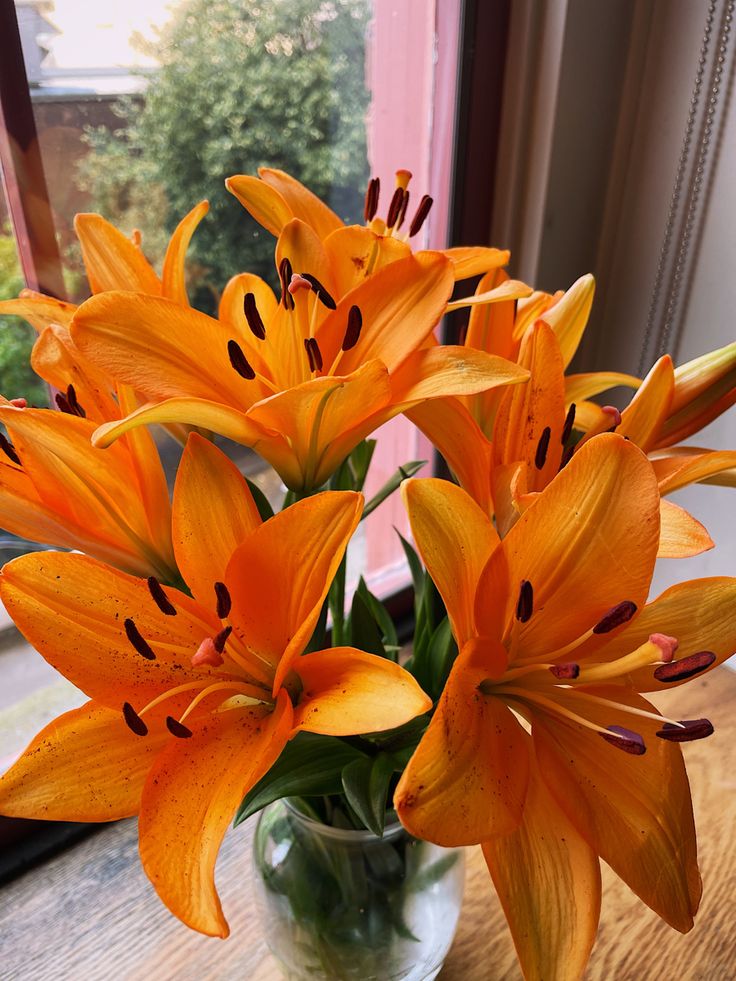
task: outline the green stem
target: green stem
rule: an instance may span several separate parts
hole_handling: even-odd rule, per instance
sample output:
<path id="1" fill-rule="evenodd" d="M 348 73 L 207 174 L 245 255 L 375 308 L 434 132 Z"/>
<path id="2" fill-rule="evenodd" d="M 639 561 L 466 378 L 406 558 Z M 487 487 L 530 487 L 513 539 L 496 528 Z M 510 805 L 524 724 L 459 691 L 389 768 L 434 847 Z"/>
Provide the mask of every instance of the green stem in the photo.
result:
<path id="1" fill-rule="evenodd" d="M 329 591 L 329 606 L 332 617 L 332 647 L 339 647 L 344 645 L 346 640 L 345 619 L 345 591 L 346 569 L 346 555 L 344 555 Z"/>

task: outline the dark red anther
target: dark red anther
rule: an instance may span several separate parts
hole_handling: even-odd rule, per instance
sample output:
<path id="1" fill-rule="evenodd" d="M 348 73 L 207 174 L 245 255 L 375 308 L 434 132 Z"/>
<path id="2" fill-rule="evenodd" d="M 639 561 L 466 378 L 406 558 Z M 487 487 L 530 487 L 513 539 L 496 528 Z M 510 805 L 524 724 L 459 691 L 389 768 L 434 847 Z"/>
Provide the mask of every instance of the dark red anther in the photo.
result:
<path id="1" fill-rule="evenodd" d="M 667 741 L 676 742 L 687 742 L 705 738 L 713 734 L 714 730 L 712 723 L 707 719 L 698 719 L 696 720 L 682 720 L 679 725 L 667 722 L 662 729 L 656 732 L 657 736 Z"/>
<path id="2" fill-rule="evenodd" d="M 356 305 L 352 305 L 349 311 L 347 325 L 342 345 L 342 350 L 347 351 L 353 348 L 357 343 L 359 339 L 362 327 L 362 314 L 360 308 Z"/>
<path id="3" fill-rule="evenodd" d="M 131 618 L 124 619 L 124 628 L 129 641 L 136 651 L 138 653 L 147 660 L 155 660 L 156 656 L 153 650 L 144 638 L 143 638 L 134 622 Z"/>
<path id="4" fill-rule="evenodd" d="M 222 582 L 214 582 L 214 589 L 216 594 L 217 604 L 216 612 L 219 619 L 223 620 L 229 615 L 232 605 L 231 597 L 226 585 Z"/>
<path id="5" fill-rule="evenodd" d="M 166 726 L 170 733 L 177 738 L 190 738 L 192 735 L 192 731 L 180 722 L 171 716 L 166 716 Z"/>
<path id="6" fill-rule="evenodd" d="M 630 621 L 637 611 L 637 605 L 631 601 L 623 601 L 612 608 L 603 616 L 593 628 L 593 634 L 605 634 Z"/>
<path id="7" fill-rule="evenodd" d="M 551 665 L 549 669 L 553 676 L 560 680 L 573 680 L 578 678 L 580 671 L 580 665 L 572 662 Z"/>
<path id="8" fill-rule="evenodd" d="M 655 679 L 664 683 L 671 683 L 685 680 L 696 675 L 710 667 L 716 660 L 716 653 L 709 651 L 701 651 L 680 659 L 669 662 L 658 666 L 654 672 Z"/>
<path id="9" fill-rule="evenodd" d="M 386 220 L 386 226 L 390 229 L 394 227 L 400 213 L 405 192 L 400 186 L 395 188 L 390 204 Z"/>
<path id="10" fill-rule="evenodd" d="M 254 336 L 261 340 L 265 339 L 266 335 L 265 327 L 257 307 L 255 293 L 249 292 L 244 294 L 243 301 L 244 314 L 249 327 Z"/>
<path id="11" fill-rule="evenodd" d="M 167 596 L 158 580 L 154 576 L 150 576 L 147 580 L 149 591 L 154 601 L 163 614 L 170 616 L 177 615 L 177 611 Z"/>
<path id="12" fill-rule="evenodd" d="M 323 365 L 323 361 L 320 349 L 317 340 L 311 337 L 304 340 L 304 344 L 309 362 L 310 371 L 313 373 L 322 370 Z"/>
<path id="13" fill-rule="evenodd" d="M 293 310 L 295 306 L 295 302 L 289 290 L 293 272 L 291 264 L 288 258 L 284 257 L 281 261 L 278 268 L 281 286 L 281 301 L 286 310 Z"/>
<path id="14" fill-rule="evenodd" d="M 531 617 L 533 613 L 533 588 L 531 582 L 527 580 L 522 580 L 516 610 L 516 616 L 517 620 L 523 623 L 527 622 Z"/>
<path id="15" fill-rule="evenodd" d="M 129 729 L 135 734 L 139 736 L 146 736 L 148 733 L 148 728 L 146 724 L 135 711 L 130 703 L 125 702 L 122 707 L 124 720 Z"/>
<path id="16" fill-rule="evenodd" d="M 75 388 L 73 384 L 69 384 L 66 392 L 67 401 L 73 412 L 73 413 L 82 418 L 86 418 L 86 412 L 77 399 Z"/>
<path id="17" fill-rule="evenodd" d="M 380 191 L 380 178 L 375 177 L 369 180 L 365 197 L 364 214 L 364 220 L 369 223 L 375 216 L 378 207 Z"/>
<path id="18" fill-rule="evenodd" d="M 566 447 L 562 454 L 560 466 L 559 470 L 561 471 L 571 460 L 575 450 L 575 445 L 571 445 Z"/>
<path id="19" fill-rule="evenodd" d="M 19 466 L 22 466 L 21 461 L 13 445 L 4 434 L 0 433 L 0 448 L 5 455 L 13 462 Z"/>
<path id="20" fill-rule="evenodd" d="M 535 455 L 535 465 L 536 469 L 541 470 L 545 466 L 551 434 L 551 427 L 545 427 L 539 439 Z"/>
<path id="21" fill-rule="evenodd" d="M 336 309 L 336 302 L 318 279 L 309 273 L 301 273 L 300 275 L 310 283 L 317 297 L 328 309 L 332 310 Z"/>
<path id="22" fill-rule="evenodd" d="M 231 365 L 238 374 L 247 380 L 253 380 L 256 376 L 256 374 L 239 345 L 235 340 L 231 339 L 228 342 L 228 353 Z"/>
<path id="23" fill-rule="evenodd" d="M 418 233 L 423 225 L 433 205 L 433 199 L 428 195 L 424 195 L 421 200 L 410 226 L 409 232 L 409 236 L 412 237 Z"/>
<path id="24" fill-rule="evenodd" d="M 396 223 L 396 229 L 400 229 L 405 219 L 410 197 L 410 193 L 408 190 L 404 190 L 401 207 L 399 213 Z"/>
<path id="25" fill-rule="evenodd" d="M 576 403 L 571 403 L 566 416 L 561 435 L 561 443 L 563 447 L 567 444 L 572 432 L 575 420 L 576 410 Z"/>
<path id="26" fill-rule="evenodd" d="M 612 736 L 605 733 L 600 733 L 601 738 L 617 748 L 632 755 L 643 755 L 646 751 L 646 747 L 643 739 L 640 734 L 628 729 L 615 725 L 607 727 Z"/>
<path id="27" fill-rule="evenodd" d="M 220 655 L 223 652 L 225 645 L 232 631 L 232 626 L 228 625 L 219 632 L 213 639 L 213 644 L 216 650 Z"/>
<path id="28" fill-rule="evenodd" d="M 59 392 L 54 395 L 54 400 L 58 409 L 63 413 L 73 415 L 75 414 L 65 394 Z"/>

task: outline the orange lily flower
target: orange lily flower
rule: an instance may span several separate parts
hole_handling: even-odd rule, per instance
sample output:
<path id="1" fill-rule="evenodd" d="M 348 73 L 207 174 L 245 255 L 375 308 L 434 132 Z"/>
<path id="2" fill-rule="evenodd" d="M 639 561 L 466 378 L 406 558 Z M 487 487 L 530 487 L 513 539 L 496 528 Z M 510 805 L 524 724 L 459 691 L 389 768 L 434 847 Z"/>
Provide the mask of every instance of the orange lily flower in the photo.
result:
<path id="1" fill-rule="evenodd" d="M 377 217 L 380 194 L 380 179 L 372 178 L 368 185 L 364 210 L 365 226 L 346 225 L 328 206 L 296 179 L 284 172 L 273 168 L 260 168 L 258 178 L 247 175 L 237 175 L 226 179 L 226 187 L 261 225 L 278 238 L 292 220 L 297 219 L 309 226 L 321 241 L 333 271 L 336 297 L 341 297 L 363 280 L 392 262 L 408 257 L 412 251 L 409 242 L 421 229 L 432 207 L 432 199 L 425 194 L 411 217 L 408 211 L 410 193 L 408 188 L 412 175 L 407 169 L 396 171 L 396 184 L 384 219 Z M 507 264 L 510 254 L 507 250 L 483 247 L 459 247 L 441 250 L 451 263 L 454 281 L 458 281 L 497 269 Z"/>
<path id="2" fill-rule="evenodd" d="M 92 699 L 85 706 L 67 713 L 43 730 L 0 782 L 0 812 L 10 816 L 105 822 L 139 813 L 140 852 L 144 868 L 164 903 L 187 925 L 206 934 L 224 937 L 229 933 L 213 880 L 216 856 L 225 831 L 244 794 L 267 772 L 291 736 L 302 730 L 340 736 L 395 727 L 428 710 L 432 704 L 409 674 L 393 662 L 345 647 L 302 655 L 316 624 L 326 593 L 363 509 L 361 494 L 331 491 L 299 502 L 262 524 L 243 477 L 224 455 L 196 434 L 190 437 L 177 478 L 174 497 L 174 536 L 177 562 L 194 598 L 151 579 L 135 579 L 82 555 L 53 553 L 24 556 L 3 567 L 0 595 L 21 631 L 52 664 Z"/>
<path id="3" fill-rule="evenodd" d="M 0 525 L 12 533 L 44 544 L 82 550 L 133 575 L 155 575 L 168 583 L 178 580 L 171 536 L 171 506 L 165 478 L 151 436 L 144 431 L 118 443 L 111 454 L 103 455 L 90 443 L 97 424 L 91 420 L 46 409 L 19 408 L 4 399 L 0 401 L 0 419 L 11 439 L 0 438 Z"/>
<path id="4" fill-rule="evenodd" d="M 708 720 L 669 721 L 639 694 L 680 684 L 729 657 L 736 646 L 736 580 L 724 578 L 685 582 L 645 605 L 658 547 L 660 495 L 651 465 L 637 447 L 615 434 L 603 434 L 588 441 L 500 542 L 490 519 L 460 487 L 435 479 L 405 481 L 403 490 L 416 544 L 444 600 L 460 652 L 431 723 L 396 789 L 395 806 L 409 832 L 447 846 L 481 842 L 527 978 L 580 978 L 596 934 L 600 896 L 599 858 L 603 858 L 639 897 L 675 929 L 689 931 L 701 895 L 690 794 L 679 743 L 712 733 Z"/>
<path id="5" fill-rule="evenodd" d="M 435 345 L 432 332 L 446 307 L 453 283 L 451 262 L 438 253 L 410 255 L 389 264 L 335 301 L 330 266 L 318 235 L 303 222 L 295 218 L 285 226 L 277 244 L 276 257 L 282 283 L 280 301 L 259 277 L 244 275 L 231 282 L 223 295 L 219 321 L 161 298 L 132 293 L 107 292 L 87 300 L 73 317 L 72 338 L 85 357 L 150 401 L 123 420 L 101 425 L 94 437 L 97 446 L 106 446 L 135 426 L 150 422 L 190 423 L 222 434 L 253 448 L 277 470 L 286 484 L 295 491 L 309 491 L 322 485 L 360 441 L 387 420 L 422 401 L 449 394 L 466 394 L 525 380 L 526 370 L 497 357 L 459 347 Z M 530 291 L 521 283 L 506 284 L 488 302 Z"/>

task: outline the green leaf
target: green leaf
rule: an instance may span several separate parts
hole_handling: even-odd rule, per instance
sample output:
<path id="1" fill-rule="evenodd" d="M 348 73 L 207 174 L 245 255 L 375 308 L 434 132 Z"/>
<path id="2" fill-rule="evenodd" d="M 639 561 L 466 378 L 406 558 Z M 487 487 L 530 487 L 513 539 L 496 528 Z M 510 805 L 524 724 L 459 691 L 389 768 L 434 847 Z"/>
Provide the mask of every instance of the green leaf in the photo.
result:
<path id="1" fill-rule="evenodd" d="M 326 598 L 322 606 L 319 617 L 311 638 L 307 646 L 303 652 L 304 654 L 316 651 L 324 650 L 327 646 L 327 621 L 329 602 Z"/>
<path id="2" fill-rule="evenodd" d="M 349 631 L 350 643 L 356 648 L 381 657 L 389 656 L 384 647 L 382 632 L 366 602 L 358 591 L 354 593 L 349 622 Z"/>
<path id="3" fill-rule="evenodd" d="M 395 626 L 391 617 L 383 603 L 373 594 L 369 591 L 364 579 L 361 577 L 356 590 L 361 596 L 383 633 L 383 642 L 386 647 L 399 648 L 399 643 Z"/>
<path id="4" fill-rule="evenodd" d="M 292 796 L 305 797 L 342 793 L 341 773 L 346 765 L 366 759 L 370 763 L 369 759 L 356 748 L 332 737 L 303 732 L 298 734 L 285 748 L 277 761 L 268 772 L 246 795 L 235 817 L 235 826 L 270 803 L 280 798 Z"/>
<path id="5" fill-rule="evenodd" d="M 266 521 L 275 515 L 272 507 L 266 496 L 259 486 L 253 481 L 246 477 L 246 482 L 251 493 L 259 513 L 262 520 Z"/>
<path id="6" fill-rule="evenodd" d="M 430 663 L 431 681 L 429 692 L 432 697 L 436 700 L 443 690 L 453 664 L 458 654 L 457 644 L 451 630 L 449 619 L 445 616 L 433 634 L 429 646 L 428 659 Z"/>
<path id="7" fill-rule="evenodd" d="M 329 480 L 329 486 L 331 490 L 338 490 L 342 491 L 355 489 L 356 480 L 351 466 L 350 457 L 348 457 L 341 464 Z"/>
<path id="8" fill-rule="evenodd" d="M 368 758 L 356 760 L 346 765 L 342 773 L 342 785 L 349 804 L 366 827 L 379 837 L 383 834 L 386 805 L 391 778 L 396 768 L 396 762 L 390 754 L 380 753 L 372 759 Z"/>
<path id="9" fill-rule="evenodd" d="M 361 521 L 364 519 L 374 510 L 388 497 L 398 489 L 403 480 L 415 475 L 428 461 L 411 461 L 401 466 L 400 466 L 396 472 L 378 491 L 366 504 L 363 513 Z"/>
<path id="10" fill-rule="evenodd" d="M 410 543 L 405 539 L 397 529 L 395 529 L 400 539 L 409 566 L 413 584 L 415 599 L 415 613 L 418 615 L 425 584 L 425 573 L 420 559 L 417 553 Z"/>
<path id="11" fill-rule="evenodd" d="M 375 439 L 362 440 L 351 453 L 350 458 L 355 477 L 355 490 L 362 490 L 367 476 L 368 471 L 377 443 Z"/>

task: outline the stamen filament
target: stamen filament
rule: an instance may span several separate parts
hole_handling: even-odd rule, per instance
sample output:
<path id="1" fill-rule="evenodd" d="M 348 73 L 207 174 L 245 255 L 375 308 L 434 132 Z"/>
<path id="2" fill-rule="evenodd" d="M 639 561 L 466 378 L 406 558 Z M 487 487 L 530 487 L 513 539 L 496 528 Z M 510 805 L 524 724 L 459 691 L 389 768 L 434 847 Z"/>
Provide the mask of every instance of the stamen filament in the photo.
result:
<path id="1" fill-rule="evenodd" d="M 178 720 L 181 725 L 202 701 L 207 696 L 217 691 L 224 690 L 238 690 L 242 693 L 256 699 L 260 702 L 267 702 L 268 700 L 263 691 L 249 685 L 244 684 L 240 682 L 219 682 L 209 686 L 199 693 L 192 701 L 188 707 Z"/>

